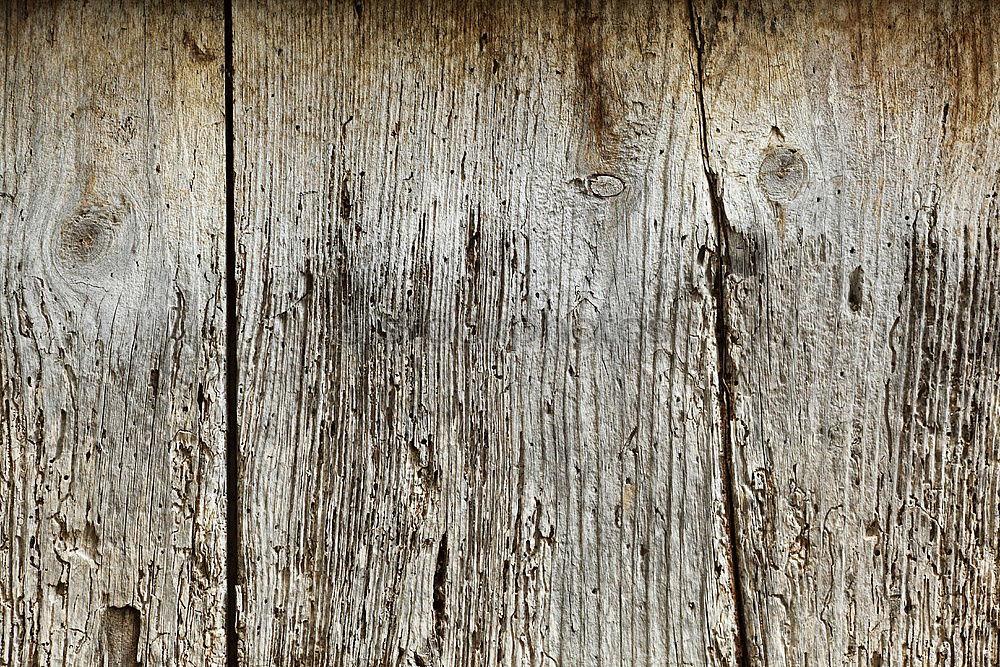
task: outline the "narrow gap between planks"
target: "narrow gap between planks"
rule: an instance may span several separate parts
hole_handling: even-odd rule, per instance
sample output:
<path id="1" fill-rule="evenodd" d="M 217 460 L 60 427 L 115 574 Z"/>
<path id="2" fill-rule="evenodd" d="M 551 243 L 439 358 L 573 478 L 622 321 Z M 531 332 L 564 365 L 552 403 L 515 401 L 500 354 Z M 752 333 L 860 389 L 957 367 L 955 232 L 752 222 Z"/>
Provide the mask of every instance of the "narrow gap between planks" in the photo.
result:
<path id="1" fill-rule="evenodd" d="M 226 585 L 225 611 L 226 667 L 239 667 L 237 623 L 237 584 L 239 572 L 239 548 L 240 544 L 238 472 L 239 455 L 238 404 L 238 389 L 239 385 L 236 257 L 234 139 L 234 116 L 233 19 L 232 0 L 224 0 L 224 56 L 226 220 L 225 228 L 226 356 Z"/>

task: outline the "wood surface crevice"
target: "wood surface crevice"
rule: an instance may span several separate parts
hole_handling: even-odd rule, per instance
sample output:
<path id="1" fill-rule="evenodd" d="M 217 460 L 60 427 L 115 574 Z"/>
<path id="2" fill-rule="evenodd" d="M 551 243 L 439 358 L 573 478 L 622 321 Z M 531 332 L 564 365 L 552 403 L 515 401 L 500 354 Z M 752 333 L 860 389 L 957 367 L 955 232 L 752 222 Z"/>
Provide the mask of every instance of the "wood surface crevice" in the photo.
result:
<path id="1" fill-rule="evenodd" d="M 687 7 L 633 0 L 623 3 L 414 3 L 386 0 L 356 10 L 348 4 L 244 3 L 235 4 L 237 232 L 240 294 L 241 427 L 248 454 L 241 469 L 245 569 L 241 572 L 242 656 L 253 665 L 288 659 L 302 664 L 487 665 L 622 664 L 733 667 L 735 632 L 721 469 L 712 258 L 703 250 L 717 245 L 704 178 L 691 73 Z"/>
<path id="2" fill-rule="evenodd" d="M 225 274 L 226 296 L 225 310 L 226 332 L 225 358 L 226 404 L 226 448 L 225 457 L 226 479 L 226 551 L 225 556 L 226 586 L 224 619 L 225 627 L 225 658 L 227 667 L 238 667 L 240 639 L 239 584 L 241 580 L 242 536 L 240 493 L 241 447 L 239 401 L 240 382 L 238 301 L 241 290 L 237 272 L 237 242 L 236 237 L 234 152 L 235 148 L 234 110 L 233 13 L 233 0 L 223 0 L 223 70 L 224 92 L 225 192 Z M 198 50 L 194 56 L 199 58 L 202 52 Z"/>
<path id="3" fill-rule="evenodd" d="M 733 610 L 736 633 L 734 639 L 736 663 L 742 667 L 749 667 L 751 654 L 745 617 L 746 611 L 743 580 L 744 572 L 741 563 L 742 539 L 736 511 L 734 483 L 736 466 L 735 462 L 732 423 L 733 417 L 733 392 L 735 388 L 736 376 L 732 369 L 734 362 L 729 349 L 732 332 L 728 311 L 727 284 L 731 263 L 729 238 L 732 232 L 726 213 L 724 199 L 718 175 L 711 164 L 704 93 L 705 79 L 704 60 L 705 56 L 700 17 L 697 15 L 693 0 L 688 0 L 691 44 L 694 55 L 692 65 L 698 112 L 698 131 L 700 138 L 702 163 L 715 231 L 716 247 L 712 257 L 714 270 L 712 292 L 715 303 L 715 330 L 718 380 L 717 389 L 721 446 L 720 450 L 723 491 L 733 594 Z"/>
<path id="4" fill-rule="evenodd" d="M 996 7 L 966 3 L 910 0 L 864 6 L 847 3 L 703 3 L 704 93 L 711 161 L 730 226 L 726 311 L 737 391 L 731 393 L 735 458 L 733 502 L 739 519 L 746 623 L 754 664 L 958 665 L 976 667 L 996 664 L 998 633 L 997 609 L 996 337 L 984 334 L 997 322 L 995 169 L 998 127 L 991 109 L 997 92 Z"/>

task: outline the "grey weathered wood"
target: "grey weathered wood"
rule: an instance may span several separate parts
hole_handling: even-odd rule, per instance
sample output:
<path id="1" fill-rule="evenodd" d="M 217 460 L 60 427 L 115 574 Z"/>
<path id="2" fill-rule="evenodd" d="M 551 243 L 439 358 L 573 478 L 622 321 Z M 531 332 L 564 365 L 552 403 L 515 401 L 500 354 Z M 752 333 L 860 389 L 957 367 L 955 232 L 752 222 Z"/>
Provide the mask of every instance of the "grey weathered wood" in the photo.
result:
<path id="1" fill-rule="evenodd" d="M 1000 319 L 1000 251 L 997 244 L 997 9 L 985 3 L 896 2 L 892 3 L 751 3 L 696 7 L 711 163 L 724 216 L 729 265 L 725 293 L 730 359 L 726 366 L 733 397 L 732 442 L 735 453 L 735 495 L 751 665 L 1000 665 L 998 642 L 998 390 L 997 324 Z"/>
<path id="2" fill-rule="evenodd" d="M 222 665 L 224 649 L 224 282 L 224 155 L 221 3 L 16 2 L 0 8 L 4 60 L 0 86 L 0 473 L 0 665 Z"/>
<path id="3" fill-rule="evenodd" d="M 1000 663 L 998 475 L 1000 252 L 997 243 L 997 8 L 953 2 L 833 3 L 615 3 L 236 0 L 234 10 L 237 293 L 224 292 L 223 20 L 221 2 L 8 3 L 1 11 L 4 38 L 0 102 L 0 665 L 223 665 L 225 659 L 225 298 L 238 300 L 239 442 L 239 621 L 241 665 L 923 665 L 990 666 Z"/>
<path id="4" fill-rule="evenodd" d="M 736 636 L 718 419 L 713 252 L 715 230 L 703 168 L 688 8 L 685 4 L 625 2 L 602 8 L 568 8 L 549 3 L 237 2 L 234 9 L 235 121 L 241 387 L 241 655 L 246 665 L 733 665 Z"/>

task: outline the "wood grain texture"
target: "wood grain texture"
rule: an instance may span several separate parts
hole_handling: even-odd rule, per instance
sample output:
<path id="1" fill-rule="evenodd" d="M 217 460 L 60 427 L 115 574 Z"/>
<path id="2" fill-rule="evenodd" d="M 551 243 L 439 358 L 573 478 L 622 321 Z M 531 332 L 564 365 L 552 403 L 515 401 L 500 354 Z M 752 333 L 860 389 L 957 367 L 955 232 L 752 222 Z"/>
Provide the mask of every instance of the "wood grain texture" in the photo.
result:
<path id="1" fill-rule="evenodd" d="M 224 649 L 224 282 L 224 152 L 221 6 L 203 2 L 10 2 L 1 9 L 4 60 L 0 92 L 0 487 L 0 665 L 222 665 Z"/>
<path id="2" fill-rule="evenodd" d="M 684 4 L 625 2 L 605 7 L 548 3 L 237 2 L 234 8 L 236 181 L 239 282 L 241 580 L 241 657 L 245 665 L 733 665 L 736 641 L 720 439 L 714 286 L 715 229 L 704 172 L 688 7 Z"/>
<path id="3" fill-rule="evenodd" d="M 224 140 L 223 3 L 197 0 L 4 3 L 0 134 L 0 665 L 224 665 L 227 534 L 238 543 L 238 645 L 241 666 L 396 665 L 404 666 L 549 665 L 980 667 L 1000 665 L 1000 466 L 998 462 L 1000 270 L 998 239 L 998 11 L 986 2 L 657 2 L 233 0 L 233 147 Z M 226 526 L 226 435 L 238 441 L 236 524 Z M 225 257 L 227 194 L 233 196 L 236 257 Z M 233 157 L 233 189 L 226 191 L 225 150 Z M 227 332 L 226 306 L 237 306 L 237 330 Z M 239 393 L 226 394 L 227 371 L 239 379 Z"/>
<path id="4" fill-rule="evenodd" d="M 711 168 L 716 176 L 728 268 L 725 290 L 735 489 L 750 665 L 999 665 L 998 628 L 998 357 L 1000 254 L 997 243 L 997 9 L 984 2 L 794 3 L 749 2 L 695 6 L 694 28 L 700 42 Z"/>

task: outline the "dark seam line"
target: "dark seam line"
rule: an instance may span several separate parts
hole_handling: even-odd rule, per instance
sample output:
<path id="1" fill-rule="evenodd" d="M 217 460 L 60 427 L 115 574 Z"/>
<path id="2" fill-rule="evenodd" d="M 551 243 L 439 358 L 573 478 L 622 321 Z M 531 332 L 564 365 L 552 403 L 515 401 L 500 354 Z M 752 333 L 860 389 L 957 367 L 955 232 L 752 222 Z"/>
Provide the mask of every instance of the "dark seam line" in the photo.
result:
<path id="1" fill-rule="evenodd" d="M 226 273 L 225 279 L 226 297 L 226 453 L 225 457 L 226 477 L 226 594 L 225 607 L 226 667 L 239 667 L 237 621 L 237 585 L 239 574 L 239 554 L 240 536 L 238 490 L 239 435 L 237 414 L 239 379 L 237 333 L 237 286 L 236 267 L 234 142 L 233 31 L 232 0 L 224 0 L 224 47 L 226 222 L 225 255 Z"/>
<path id="2" fill-rule="evenodd" d="M 729 323 L 726 288 L 726 279 L 731 263 L 729 240 L 730 227 L 717 174 L 712 169 L 710 164 L 707 119 L 704 96 L 704 47 L 699 20 L 696 15 L 692 0 L 689 0 L 690 30 L 696 57 L 695 85 L 699 116 L 702 156 L 718 247 L 713 290 L 716 303 L 715 333 L 717 346 L 718 398 L 720 408 L 722 448 L 722 478 L 728 534 L 734 606 L 736 663 L 742 667 L 750 667 L 749 645 L 745 614 L 745 596 L 743 588 L 741 554 L 739 543 L 739 531 L 736 523 L 734 478 L 735 474 L 734 448 L 731 427 L 734 409 L 732 391 L 732 360 L 729 348 Z"/>

